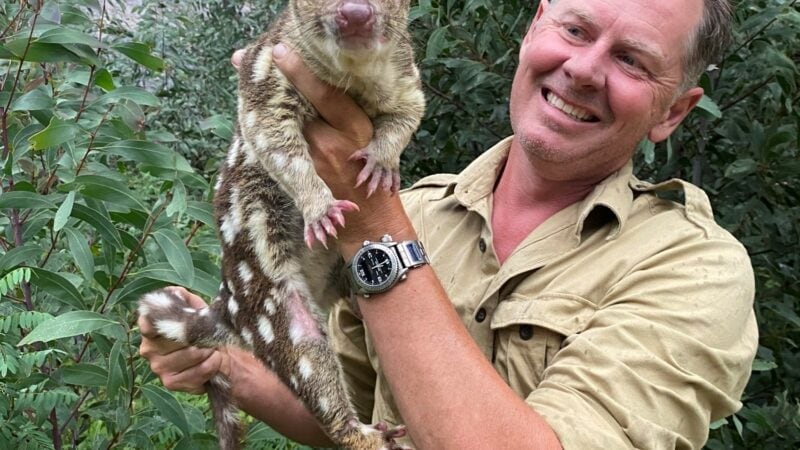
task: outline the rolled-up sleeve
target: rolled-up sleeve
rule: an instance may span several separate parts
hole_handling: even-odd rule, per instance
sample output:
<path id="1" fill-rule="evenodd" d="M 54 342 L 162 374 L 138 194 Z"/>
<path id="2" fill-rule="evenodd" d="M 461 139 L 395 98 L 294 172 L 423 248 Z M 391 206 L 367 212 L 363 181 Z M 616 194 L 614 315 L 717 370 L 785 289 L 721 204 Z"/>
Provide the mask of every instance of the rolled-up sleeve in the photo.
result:
<path id="1" fill-rule="evenodd" d="M 597 310 L 583 331 L 567 337 L 544 373 L 542 380 L 525 400 L 556 430 L 564 449 L 615 448 L 670 449 L 693 449 L 702 447 L 708 436 L 708 423 L 733 413 L 741 407 L 739 399 L 749 376 L 758 341 L 758 334 L 753 310 L 754 284 L 751 265 L 743 247 L 731 239 L 710 238 L 682 244 L 643 260 L 606 292 Z"/>
<path id="2" fill-rule="evenodd" d="M 334 349 L 338 355 L 342 366 L 345 380 L 352 403 L 362 422 L 370 423 L 373 411 L 376 374 L 371 364 L 368 356 L 365 329 L 363 323 L 353 312 L 346 301 L 339 301 L 334 306 L 329 315 L 330 340 Z"/>

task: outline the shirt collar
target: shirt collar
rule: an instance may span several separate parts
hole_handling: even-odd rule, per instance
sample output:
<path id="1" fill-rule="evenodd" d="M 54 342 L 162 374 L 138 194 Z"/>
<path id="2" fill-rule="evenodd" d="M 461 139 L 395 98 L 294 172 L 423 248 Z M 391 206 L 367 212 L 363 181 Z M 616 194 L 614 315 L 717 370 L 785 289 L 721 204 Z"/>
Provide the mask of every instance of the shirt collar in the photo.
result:
<path id="1" fill-rule="evenodd" d="M 607 217 L 613 222 L 611 231 L 606 239 L 615 239 L 623 228 L 631 210 L 633 201 L 633 192 L 630 187 L 639 183 L 632 174 L 632 164 L 630 160 L 626 165 L 603 180 L 582 200 L 566 208 L 576 208 L 577 215 L 570 217 L 577 217 L 574 227 L 575 238 L 580 242 L 588 219 L 595 217 Z M 491 196 L 498 176 L 507 158 L 513 136 L 509 136 L 501 141 L 478 157 L 453 180 L 453 187 L 446 192 L 453 195 L 457 201 L 469 210 L 483 210 L 486 205 L 489 211 L 484 211 L 486 220 L 490 219 Z M 604 216 L 603 210 L 611 213 Z"/>

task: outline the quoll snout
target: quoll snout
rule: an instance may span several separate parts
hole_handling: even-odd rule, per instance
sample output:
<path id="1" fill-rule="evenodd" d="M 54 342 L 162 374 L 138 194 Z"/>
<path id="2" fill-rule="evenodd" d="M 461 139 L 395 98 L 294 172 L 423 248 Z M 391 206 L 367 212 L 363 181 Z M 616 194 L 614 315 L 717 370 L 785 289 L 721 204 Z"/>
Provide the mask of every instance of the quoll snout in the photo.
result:
<path id="1" fill-rule="evenodd" d="M 376 15 L 373 5 L 368 0 L 346 0 L 341 3 L 337 9 L 336 20 L 340 32 L 345 35 L 362 33 L 371 31 L 374 24 Z"/>

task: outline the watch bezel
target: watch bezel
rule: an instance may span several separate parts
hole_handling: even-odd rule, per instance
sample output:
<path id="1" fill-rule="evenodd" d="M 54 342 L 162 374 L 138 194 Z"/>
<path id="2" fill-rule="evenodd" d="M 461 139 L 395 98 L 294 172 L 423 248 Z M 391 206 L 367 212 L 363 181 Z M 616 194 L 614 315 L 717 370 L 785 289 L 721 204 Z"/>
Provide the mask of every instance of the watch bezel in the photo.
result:
<path id="1" fill-rule="evenodd" d="M 392 248 L 380 242 L 374 242 L 366 245 L 359 249 L 352 259 L 352 264 L 350 265 L 351 277 L 357 284 L 359 294 L 376 294 L 384 292 L 390 289 L 396 282 L 400 276 L 400 261 L 396 251 Z M 361 278 L 358 272 L 359 260 L 371 250 L 379 250 L 383 252 L 388 256 L 391 266 L 387 279 L 381 283 L 376 285 L 368 284 Z"/>

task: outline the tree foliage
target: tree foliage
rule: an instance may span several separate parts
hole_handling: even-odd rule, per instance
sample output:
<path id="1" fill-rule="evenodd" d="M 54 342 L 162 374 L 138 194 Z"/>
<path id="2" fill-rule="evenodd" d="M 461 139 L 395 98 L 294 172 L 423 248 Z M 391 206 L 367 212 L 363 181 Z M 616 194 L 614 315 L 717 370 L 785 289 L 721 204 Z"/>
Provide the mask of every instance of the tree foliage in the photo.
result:
<path id="1" fill-rule="evenodd" d="M 211 298 L 218 287 L 218 247 L 210 201 L 216 168 L 230 135 L 235 103 L 235 76 L 227 60 L 232 52 L 264 29 L 281 2 L 238 2 L 230 0 L 146 1 L 134 7 L 121 0 L 22 0 L 0 4 L 0 138 L 2 145 L 0 220 L 0 448 L 214 448 L 206 399 L 165 390 L 137 354 L 134 303 L 142 293 L 170 284 L 180 284 Z M 799 302 L 800 214 L 799 104 L 800 14 L 797 0 L 757 0 L 737 3 L 735 40 L 723 61 L 700 80 L 708 98 L 665 144 L 642 143 L 636 163 L 639 177 L 658 180 L 680 175 L 708 191 L 720 222 L 746 245 L 755 267 L 761 343 L 741 412 L 713 424 L 708 448 L 796 448 L 800 446 Z M 455 172 L 509 132 L 508 96 L 521 38 L 535 10 L 531 1 L 421 0 L 412 2 L 411 25 L 429 106 L 426 117 L 402 163 L 406 183 L 433 172 Z M 247 434 L 250 448 L 296 448 L 261 423 L 251 423 Z"/>

